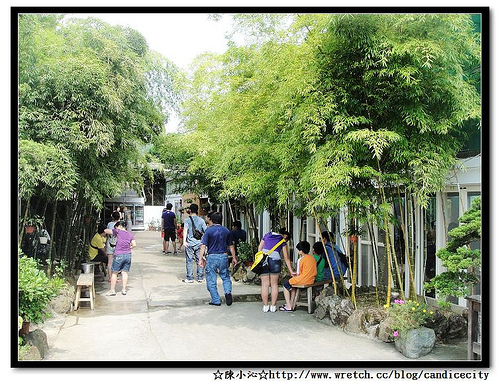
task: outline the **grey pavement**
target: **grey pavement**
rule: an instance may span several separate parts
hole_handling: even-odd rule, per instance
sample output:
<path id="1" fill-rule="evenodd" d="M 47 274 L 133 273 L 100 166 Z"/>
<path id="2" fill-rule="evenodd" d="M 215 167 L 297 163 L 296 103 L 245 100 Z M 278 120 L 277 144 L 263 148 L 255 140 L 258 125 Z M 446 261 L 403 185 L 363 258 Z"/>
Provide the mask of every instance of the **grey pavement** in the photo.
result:
<path id="1" fill-rule="evenodd" d="M 162 242 L 159 232 L 134 232 L 138 244 L 133 253 L 127 296 L 122 295 L 118 286 L 116 296 L 104 296 L 108 289 L 107 281 L 97 282 L 95 309 L 91 311 L 88 302 L 83 302 L 77 311 L 73 311 L 66 316 L 48 320 L 43 327 L 49 342 L 49 354 L 44 361 L 186 361 L 307 361 L 420 361 L 407 359 L 395 349 L 394 345 L 347 333 L 338 327 L 321 322 L 308 313 L 306 305 L 293 312 L 262 313 L 260 298 L 260 286 L 233 281 L 233 293 L 235 301 L 230 307 L 223 303 L 220 307 L 208 305 L 210 299 L 205 282 L 188 284 L 181 281 L 185 276 L 185 258 L 183 252 L 176 256 L 162 254 Z M 465 360 L 467 356 L 465 345 L 438 345 L 431 353 L 419 360 Z M 223 295 L 222 285 L 219 278 L 219 293 Z"/>

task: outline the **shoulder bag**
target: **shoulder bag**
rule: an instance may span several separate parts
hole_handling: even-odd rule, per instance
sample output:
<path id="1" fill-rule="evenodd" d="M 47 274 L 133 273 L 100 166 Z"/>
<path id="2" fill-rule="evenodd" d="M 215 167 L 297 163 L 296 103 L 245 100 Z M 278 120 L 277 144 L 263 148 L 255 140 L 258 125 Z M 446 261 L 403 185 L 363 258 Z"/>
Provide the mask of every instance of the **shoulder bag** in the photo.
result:
<path id="1" fill-rule="evenodd" d="M 282 240 L 277 243 L 272 249 L 268 251 L 268 253 L 264 253 L 262 250 L 257 252 L 254 257 L 254 262 L 251 268 L 251 271 L 259 275 L 262 273 L 264 265 L 269 255 L 269 253 L 272 253 L 277 247 L 285 241 L 283 238 Z"/>

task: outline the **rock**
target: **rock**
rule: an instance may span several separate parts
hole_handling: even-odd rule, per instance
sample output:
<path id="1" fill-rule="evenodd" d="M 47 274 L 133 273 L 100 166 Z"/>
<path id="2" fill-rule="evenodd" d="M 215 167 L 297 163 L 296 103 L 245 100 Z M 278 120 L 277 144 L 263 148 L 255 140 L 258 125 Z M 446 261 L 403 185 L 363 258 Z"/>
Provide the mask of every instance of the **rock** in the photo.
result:
<path id="1" fill-rule="evenodd" d="M 421 327 L 416 329 L 412 329 L 401 335 L 396 338 L 395 343 L 396 349 L 409 358 L 415 359 L 430 353 L 434 346 L 436 337 L 434 330 L 426 327 Z"/>
<path id="2" fill-rule="evenodd" d="M 352 333 L 361 334 L 366 334 L 367 332 L 365 325 L 365 315 L 364 311 L 360 310 L 355 310 L 349 317 L 346 323 L 345 330 Z"/>
<path id="3" fill-rule="evenodd" d="M 371 308 L 369 307 L 356 310 L 350 315 L 347 321 L 345 329 L 350 332 L 355 333 L 363 334 L 367 334 L 373 337 L 378 337 L 378 327 L 381 321 L 386 317 L 387 313 L 381 308 Z"/>
<path id="4" fill-rule="evenodd" d="M 463 315 L 449 312 L 444 313 L 439 310 L 436 310 L 432 320 L 426 323 L 425 326 L 434 330 L 436 334 L 436 340 L 439 342 L 447 343 L 462 339 L 467 336 L 467 319 Z"/>
<path id="5" fill-rule="evenodd" d="M 73 303 L 75 296 L 75 290 L 73 286 L 66 286 L 61 289 L 58 295 L 49 302 L 49 308 L 53 313 L 58 314 L 65 314 L 70 312 L 72 308 Z"/>
<path id="6" fill-rule="evenodd" d="M 24 338 L 26 342 L 37 348 L 41 359 L 45 358 L 48 353 L 48 342 L 46 333 L 40 329 L 36 329 L 36 330 L 29 332 Z"/>
<path id="7" fill-rule="evenodd" d="M 319 306 L 315 309 L 314 314 L 314 315 L 318 320 L 322 320 L 327 316 L 327 312 L 325 308 L 321 306 Z"/>
<path id="8" fill-rule="evenodd" d="M 377 338 L 385 342 L 393 342 L 395 338 L 394 337 L 394 330 L 390 327 L 393 325 L 392 320 L 390 317 L 386 317 L 385 319 L 381 321 L 378 327 L 378 329 Z"/>
<path id="9" fill-rule="evenodd" d="M 344 326 L 346 324 L 347 320 L 354 310 L 354 307 L 350 299 L 343 299 L 336 295 L 324 297 L 322 299 L 321 294 L 316 299 L 317 306 L 322 308 L 325 310 L 325 314 L 329 316 L 331 320 L 334 325 Z M 318 315 L 321 316 L 321 313 Z"/>

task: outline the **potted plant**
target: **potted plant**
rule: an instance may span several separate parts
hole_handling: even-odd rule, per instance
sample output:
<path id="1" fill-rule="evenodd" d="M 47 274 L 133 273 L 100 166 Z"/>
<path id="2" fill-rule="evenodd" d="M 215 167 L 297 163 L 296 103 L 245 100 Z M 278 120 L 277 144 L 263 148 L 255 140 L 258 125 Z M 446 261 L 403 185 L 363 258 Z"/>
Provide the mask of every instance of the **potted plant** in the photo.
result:
<path id="1" fill-rule="evenodd" d="M 237 246 L 238 258 L 239 261 L 245 263 L 245 266 L 251 266 L 253 263 L 255 252 L 255 251 L 250 243 L 246 242 L 239 242 Z"/>
<path id="2" fill-rule="evenodd" d="M 31 234 L 36 230 L 34 229 L 41 227 L 43 224 L 43 218 L 37 215 L 32 215 L 34 216 L 28 216 L 23 219 L 23 222 L 25 226 L 25 229 L 26 233 Z"/>
<path id="3" fill-rule="evenodd" d="M 432 350 L 435 342 L 435 334 L 433 330 L 424 326 L 424 324 L 430 321 L 434 313 L 425 303 L 411 300 L 405 301 L 397 298 L 388 308 L 388 317 L 390 320 L 390 327 L 392 328 L 395 341 L 396 348 L 407 357 L 412 358 L 417 358 L 427 354 Z"/>

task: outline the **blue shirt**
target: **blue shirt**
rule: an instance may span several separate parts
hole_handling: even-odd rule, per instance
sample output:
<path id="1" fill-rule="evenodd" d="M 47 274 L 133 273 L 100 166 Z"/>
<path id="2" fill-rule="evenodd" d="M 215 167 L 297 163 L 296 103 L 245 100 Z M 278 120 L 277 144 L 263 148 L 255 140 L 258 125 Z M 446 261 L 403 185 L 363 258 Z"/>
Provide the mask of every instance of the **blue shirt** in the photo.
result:
<path id="1" fill-rule="evenodd" d="M 336 279 L 340 279 L 338 268 L 339 266 L 342 272 L 342 276 L 344 274 L 346 269 L 344 265 L 343 265 L 334 249 L 332 247 L 332 243 L 328 241 L 325 245 L 333 272 Z M 324 272 L 324 279 L 331 279 L 330 267 L 326 261 Z M 335 248 L 340 251 L 340 249 L 336 244 Z M 337 259 L 338 261 L 338 267 L 337 264 Z"/>
<path id="2" fill-rule="evenodd" d="M 163 225 L 163 229 L 174 229 L 176 228 L 175 223 L 175 217 L 176 219 L 175 213 L 170 210 L 166 210 L 166 211 L 162 213 L 162 218 L 164 222 Z"/>
<path id="3" fill-rule="evenodd" d="M 228 253 L 228 246 L 232 245 L 230 230 L 223 226 L 219 225 L 212 225 L 206 229 L 205 233 L 202 238 L 201 243 L 207 246 L 207 254 L 219 254 Z"/>
<path id="4" fill-rule="evenodd" d="M 241 229 L 242 230 L 232 230 L 231 233 L 231 241 L 233 241 L 236 254 L 237 254 L 237 246 L 239 242 L 245 242 L 247 238 L 247 236 L 246 231 Z"/>

